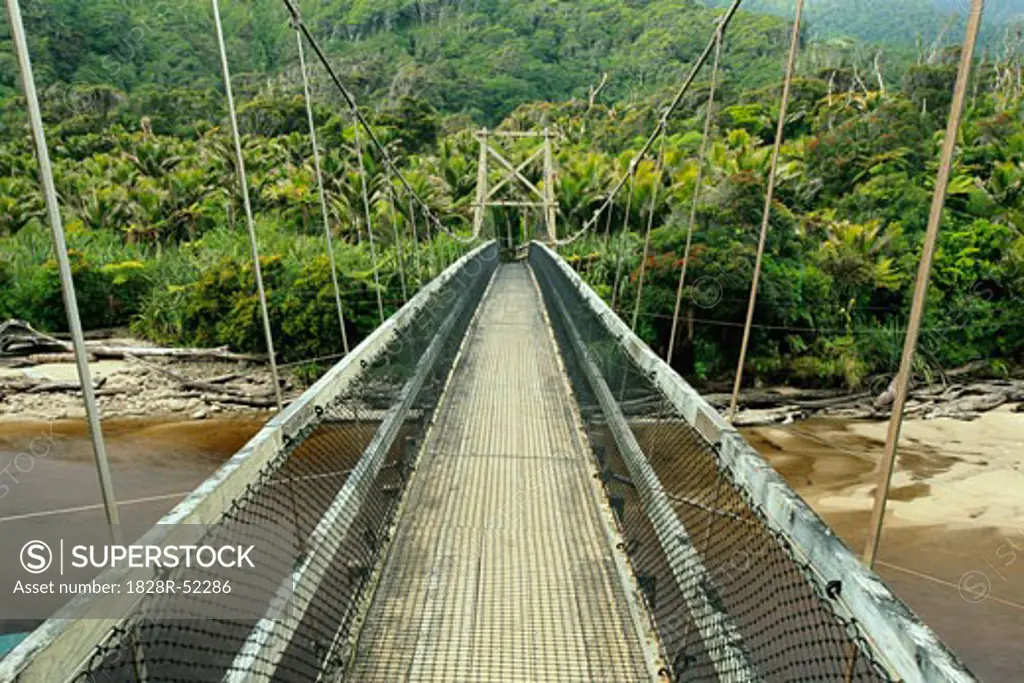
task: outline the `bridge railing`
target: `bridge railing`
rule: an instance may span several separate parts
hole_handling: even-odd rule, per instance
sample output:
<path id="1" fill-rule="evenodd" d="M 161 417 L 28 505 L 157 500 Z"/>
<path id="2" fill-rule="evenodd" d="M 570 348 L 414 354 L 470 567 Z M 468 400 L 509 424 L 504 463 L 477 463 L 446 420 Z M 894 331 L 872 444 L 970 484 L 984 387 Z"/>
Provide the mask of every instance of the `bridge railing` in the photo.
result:
<path id="1" fill-rule="evenodd" d="M 635 572 L 652 616 L 673 680 L 711 680 L 968 681 L 975 680 L 936 636 L 871 572 L 866 569 L 825 524 L 754 449 L 702 397 L 647 347 L 559 256 L 541 243 L 532 243 L 530 255 L 602 473 Z"/>
<path id="2" fill-rule="evenodd" d="M 344 669 L 378 560 L 411 467 L 415 445 L 425 432 L 469 323 L 498 262 L 497 244 L 491 241 L 464 255 L 267 425 L 246 446 L 138 541 L 148 545 L 206 543 L 215 546 L 245 538 L 262 558 L 275 558 L 276 566 L 257 566 L 231 594 L 176 595 L 162 594 L 86 597 L 72 601 L 0 662 L 0 681 L 53 683 L 57 681 L 146 682 L 156 675 L 160 681 L 323 680 Z M 107 571 L 99 580 L 105 583 L 175 578 L 149 569 Z"/>

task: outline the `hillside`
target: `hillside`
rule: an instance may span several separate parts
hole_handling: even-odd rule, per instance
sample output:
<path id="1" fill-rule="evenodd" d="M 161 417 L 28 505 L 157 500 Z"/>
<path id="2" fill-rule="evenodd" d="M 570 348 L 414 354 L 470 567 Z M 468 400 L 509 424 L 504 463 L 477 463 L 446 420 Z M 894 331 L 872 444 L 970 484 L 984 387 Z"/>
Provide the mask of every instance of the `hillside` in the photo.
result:
<path id="1" fill-rule="evenodd" d="M 479 122 L 496 123 L 522 103 L 580 98 L 607 72 L 610 82 L 603 94 L 607 101 L 640 100 L 677 79 L 704 43 L 706 33 L 720 11 L 695 0 L 647 0 L 625 3 L 612 0 L 480 0 L 471 4 L 454 0 L 369 2 L 365 0 L 302 1 L 304 15 L 358 95 L 373 102 L 393 101 L 409 95 L 425 98 L 443 114 L 468 114 Z M 154 3 L 143 0 L 56 0 L 25 3 L 24 13 L 39 84 L 58 90 L 74 111 L 77 97 L 65 94 L 68 86 L 102 85 L 143 99 L 164 93 L 168 87 L 219 88 L 220 74 L 209 3 L 204 0 Z M 883 68 L 901 70 L 919 35 L 930 45 L 948 23 L 942 44 L 957 44 L 962 33 L 962 21 L 950 20 L 961 11 L 960 0 L 817 0 L 808 4 L 807 35 L 825 40 L 839 36 L 890 45 Z M 294 80 L 279 77 L 295 67 L 295 42 L 283 4 L 278 0 L 221 3 L 232 66 L 244 92 L 266 87 L 295 88 Z M 754 90 L 775 79 L 793 0 L 747 0 L 732 29 L 725 60 L 737 87 Z M 1002 39 L 1005 22 L 1024 11 L 1024 0 L 991 0 L 986 17 L 989 37 Z M 0 22 L 0 99 L 14 92 L 16 72 L 5 22 Z M 863 59 L 868 52 L 854 43 L 829 43 L 827 61 Z M 729 0 L 714 0 L 707 5 L 727 6 Z"/>
<path id="2" fill-rule="evenodd" d="M 946 43 L 957 44 L 962 34 L 966 7 L 970 7 L 970 0 L 814 0 L 806 4 L 806 14 L 811 34 L 820 37 L 850 37 L 867 42 L 911 46 L 920 38 L 926 43 L 933 42 L 947 24 Z M 991 41 L 1002 40 L 1007 24 L 1019 22 L 1024 12 L 1024 0 L 987 0 L 985 12 L 985 39 Z M 792 17 L 794 9 L 794 0 L 745 0 L 743 7 L 748 11 Z M 715 0 L 709 4 L 715 6 L 727 6 L 730 0 Z"/>
<path id="3" fill-rule="evenodd" d="M 425 97 L 443 113 L 465 113 L 494 124 L 524 101 L 560 101 L 583 94 L 608 71 L 612 80 L 605 96 L 618 100 L 641 97 L 678 78 L 704 43 L 716 12 L 688 0 L 656 0 L 632 3 L 603 0 L 556 2 L 549 0 L 483 1 L 474 3 L 397 0 L 387 2 L 337 1 L 326 3 L 305 1 L 304 16 L 360 96 L 376 100 L 412 95 Z M 220 78 L 208 1 L 186 0 L 172 6 L 129 0 L 59 0 L 26 5 L 25 15 L 40 84 L 103 84 L 122 92 L 145 94 L 155 88 L 216 86 Z M 222 3 L 234 74 L 260 87 L 295 64 L 295 40 L 280 0 L 254 0 L 248 3 Z M 771 16 L 744 15 L 735 23 L 736 40 L 730 42 L 730 67 L 749 88 L 763 85 L 776 69 L 775 52 L 785 42 L 786 22 Z M 0 34 L 0 93 L 13 91 L 16 71 L 6 38 Z"/>
<path id="4" fill-rule="evenodd" d="M 44 89 L 49 138 L 87 327 L 131 325 L 137 334 L 161 343 L 261 349 L 241 207 L 206 4 L 189 0 L 157 25 L 138 2 L 57 0 L 31 4 L 33 46 Z M 677 81 L 702 46 L 716 11 L 684 0 L 553 2 L 549 0 L 481 0 L 475 3 L 310 3 L 306 17 L 364 103 L 365 112 L 425 200 L 452 232 L 466 229 L 475 195 L 478 149 L 465 128 L 482 123 L 517 128 L 548 126 L 559 131 L 557 188 L 563 234 L 574 234 L 593 212 L 655 119 L 669 83 Z M 789 118 L 760 307 L 751 377 L 856 387 L 890 371 L 899 353 L 892 330 L 906 314 L 935 174 L 935 159 L 956 70 L 945 58 L 917 65 L 886 46 L 881 81 L 871 68 L 878 47 L 810 37 L 804 43 Z M 981 358 L 998 374 L 1021 362 L 1024 272 L 1024 133 L 1015 62 L 990 54 L 972 89 L 938 255 L 926 327 L 943 331 L 923 337 L 928 377 Z M 224 3 L 252 200 L 257 217 L 270 303 L 286 363 L 331 354 L 338 344 L 303 104 L 294 70 L 295 40 L 276 2 Z M 760 222 L 788 24 L 784 18 L 744 13 L 730 28 L 711 149 L 698 207 L 686 343 L 676 364 L 692 377 L 715 381 L 735 368 L 737 326 L 743 321 L 756 228 Z M 64 318 L 22 106 L 9 96 L 0 109 L 0 317 L 22 317 L 41 329 L 59 329 Z M 316 108 L 330 215 L 355 340 L 378 322 L 357 153 L 350 118 L 317 70 Z M 641 312 L 640 332 L 657 350 L 665 349 L 694 184 L 706 84 L 698 82 L 671 123 Z M 649 160 L 639 167 L 635 190 L 616 197 L 611 245 L 593 233 L 563 251 L 587 268 L 594 288 L 622 306 L 632 307 L 643 229 L 658 179 Z M 389 312 L 403 300 L 400 264 L 419 245 L 416 284 L 460 251 L 448 237 L 412 236 L 405 206 L 390 210 L 391 180 L 372 156 L 366 161 L 372 220 L 383 259 L 382 294 Z M 533 218 L 509 209 L 491 217 L 507 233 Z M 594 107 L 586 106 L 587 89 L 607 71 L 610 84 Z"/>

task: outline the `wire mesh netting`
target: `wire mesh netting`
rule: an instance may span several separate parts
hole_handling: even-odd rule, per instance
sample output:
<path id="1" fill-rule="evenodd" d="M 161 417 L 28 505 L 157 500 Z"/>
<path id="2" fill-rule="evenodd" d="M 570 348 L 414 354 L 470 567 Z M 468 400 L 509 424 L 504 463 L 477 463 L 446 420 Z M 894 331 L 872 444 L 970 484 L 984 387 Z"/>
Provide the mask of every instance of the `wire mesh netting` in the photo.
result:
<path id="1" fill-rule="evenodd" d="M 866 639 L 838 602 L 842 584 L 824 581 L 796 554 L 787 539 L 771 529 L 759 505 L 736 482 L 711 443 L 689 424 L 653 380 L 636 365 L 621 339 L 615 337 L 551 257 L 540 249 L 531 249 L 530 262 L 540 283 L 551 320 L 602 474 L 603 481 L 674 680 L 891 680 L 875 659 Z"/>
<path id="2" fill-rule="evenodd" d="M 386 545 L 394 512 L 415 463 L 419 441 L 426 430 L 467 327 L 497 263 L 497 247 L 492 243 L 466 262 L 454 277 L 445 282 L 372 360 L 365 360 L 357 376 L 330 399 L 315 407 L 310 420 L 259 473 L 239 497 L 231 501 L 203 541 L 212 545 L 254 537 L 265 554 L 278 558 L 280 566 L 257 567 L 231 595 L 150 595 L 98 646 L 77 681 L 212 681 L 259 671 L 281 681 L 313 681 L 344 671 L 377 561 Z M 238 593 L 265 598 L 256 608 L 238 602 Z M 271 599 L 276 592 L 285 598 L 279 605 Z"/>

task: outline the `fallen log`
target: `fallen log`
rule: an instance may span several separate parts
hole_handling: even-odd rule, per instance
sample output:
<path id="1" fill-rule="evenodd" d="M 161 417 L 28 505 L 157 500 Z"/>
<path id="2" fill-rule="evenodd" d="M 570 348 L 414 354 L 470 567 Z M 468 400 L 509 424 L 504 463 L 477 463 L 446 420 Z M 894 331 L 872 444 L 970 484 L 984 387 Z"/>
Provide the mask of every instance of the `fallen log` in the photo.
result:
<path id="1" fill-rule="evenodd" d="M 261 401 L 274 398 L 272 393 L 250 394 L 244 393 L 232 387 L 226 386 L 222 383 L 216 383 L 209 381 L 197 380 L 156 364 L 148 362 L 130 355 L 127 359 L 138 363 L 151 370 L 171 379 L 186 389 L 251 400 Z"/>
<path id="2" fill-rule="evenodd" d="M 26 393 L 32 394 L 43 393 L 66 392 L 80 392 L 82 389 L 82 384 L 77 381 L 55 381 L 47 382 L 37 383 L 26 389 Z M 106 382 L 107 377 L 99 377 L 93 383 L 93 389 L 97 390 L 104 386 Z"/>
<path id="3" fill-rule="evenodd" d="M 789 389 L 783 390 L 770 389 L 766 390 L 749 390 L 741 393 L 739 399 L 739 407 L 751 409 L 762 408 L 770 408 L 802 402 L 809 402 L 835 399 L 839 401 L 844 401 L 853 398 L 862 398 L 862 394 L 852 394 L 846 390 L 828 389 Z M 708 393 L 704 397 L 713 407 L 720 408 L 727 407 L 731 400 L 731 394 L 725 393 Z"/>
<path id="4" fill-rule="evenodd" d="M 86 349 L 89 355 L 96 359 L 107 359 L 124 360 L 127 356 L 168 358 L 190 361 L 209 361 L 214 360 L 256 362 L 265 362 L 267 358 L 261 354 L 242 354 L 233 352 L 224 347 L 199 349 L 195 348 L 142 347 L 138 346 L 117 346 L 94 342 L 86 342 Z M 64 353 L 73 354 L 74 349 L 72 344 L 36 330 L 28 322 L 12 319 L 0 324 L 0 353 L 23 356 L 44 353 Z"/>
<path id="5" fill-rule="evenodd" d="M 794 400 L 788 401 L 799 408 L 818 410 L 850 404 L 854 404 L 866 399 L 870 398 L 870 392 L 865 391 L 859 393 L 842 395 L 837 397 L 814 400 Z"/>
<path id="6" fill-rule="evenodd" d="M 227 347 L 222 347 L 206 349 L 151 347 L 121 347 L 87 344 L 87 351 L 98 359 L 119 359 L 126 360 L 130 356 L 141 358 L 168 358 L 176 360 L 193 361 L 211 361 L 215 360 L 265 363 L 267 356 L 259 354 L 242 354 L 229 351 Z"/>
<path id="7" fill-rule="evenodd" d="M 45 364 L 56 364 L 73 363 L 77 361 L 74 353 L 68 352 L 57 352 L 55 353 L 48 353 L 30 354 L 25 358 L 34 365 Z M 87 360 L 94 363 L 97 359 L 90 353 Z"/>
<path id="8" fill-rule="evenodd" d="M 797 407 L 792 405 L 768 410 L 746 410 L 738 412 L 731 423 L 737 427 L 745 427 L 764 426 L 774 424 L 788 424 L 807 417 L 806 413 Z"/>
<path id="9" fill-rule="evenodd" d="M 126 388 L 109 388 L 95 391 L 95 396 L 100 397 L 106 397 L 126 394 L 130 391 Z"/>
<path id="10" fill-rule="evenodd" d="M 257 408 L 276 408 L 277 404 L 274 398 L 267 399 L 230 395 L 209 396 L 203 395 L 202 399 L 207 402 L 212 403 L 224 403 L 240 405 Z M 284 400 L 287 406 L 288 401 Z"/>
<path id="11" fill-rule="evenodd" d="M 990 411 L 1006 403 L 1009 398 L 1009 393 L 1005 391 L 962 398 L 945 405 L 939 406 L 931 413 L 931 417 L 958 417 L 964 414 L 977 414 Z"/>
<path id="12" fill-rule="evenodd" d="M 229 374 L 222 375 L 215 377 L 205 380 L 211 384 L 224 384 L 241 378 L 241 375 L 234 373 L 227 373 Z"/>

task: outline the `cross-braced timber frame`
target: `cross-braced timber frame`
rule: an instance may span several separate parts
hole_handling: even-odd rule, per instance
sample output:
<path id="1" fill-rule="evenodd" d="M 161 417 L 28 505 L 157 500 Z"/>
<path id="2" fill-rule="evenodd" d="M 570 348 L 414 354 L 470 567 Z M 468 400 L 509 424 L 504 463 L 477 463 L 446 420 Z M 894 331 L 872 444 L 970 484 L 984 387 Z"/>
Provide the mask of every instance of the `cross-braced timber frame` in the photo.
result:
<path id="1" fill-rule="evenodd" d="M 474 205 L 473 237 L 478 238 L 482 232 L 486 208 L 491 207 L 535 207 L 543 209 L 548 242 L 553 244 L 557 238 L 556 226 L 558 205 L 554 188 L 555 174 L 552 135 L 548 128 L 541 131 L 490 131 L 483 129 L 473 134 L 479 144 L 479 157 L 476 201 Z M 528 153 L 525 159 L 517 165 L 513 164 L 491 140 L 495 138 L 499 139 L 518 138 L 542 138 L 540 145 Z M 517 184 L 526 190 L 533 199 L 519 200 L 506 200 L 496 199 L 498 192 L 510 184 Z M 543 157 L 543 189 L 539 188 L 523 174 L 523 170 Z M 493 157 L 507 173 L 493 188 L 489 186 L 489 161 Z"/>

